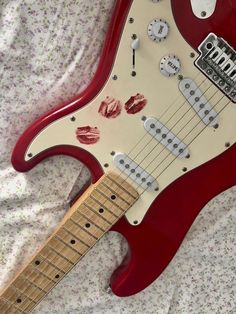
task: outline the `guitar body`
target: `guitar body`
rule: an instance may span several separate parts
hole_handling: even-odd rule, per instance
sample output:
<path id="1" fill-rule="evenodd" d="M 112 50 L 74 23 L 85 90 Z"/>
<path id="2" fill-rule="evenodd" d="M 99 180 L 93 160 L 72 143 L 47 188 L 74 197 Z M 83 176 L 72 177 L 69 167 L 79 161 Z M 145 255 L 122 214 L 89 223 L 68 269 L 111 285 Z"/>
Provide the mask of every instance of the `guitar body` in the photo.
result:
<path id="1" fill-rule="evenodd" d="M 83 162 L 90 169 L 93 183 L 97 182 L 104 172 L 111 170 L 118 171 L 113 162 L 112 152 L 124 152 L 128 154 L 133 145 L 146 134 L 142 122 L 143 117 L 159 117 L 164 116 L 166 108 L 174 102 L 184 104 L 182 108 L 189 109 L 188 105 L 179 90 L 177 77 L 167 78 L 160 73 L 159 64 L 164 55 L 176 54 L 181 60 L 181 75 L 192 78 L 202 85 L 207 95 L 211 84 L 193 64 L 194 60 L 190 57 L 210 31 L 224 38 L 232 47 L 236 48 L 235 20 L 236 3 L 231 0 L 218 0 L 216 10 L 210 18 L 202 20 L 194 16 L 191 8 L 190 1 L 180 0 L 165 1 L 158 3 L 123 0 L 117 0 L 115 10 L 97 71 L 93 80 L 86 90 L 75 99 L 44 116 L 27 129 L 17 143 L 12 156 L 13 165 L 17 171 L 28 171 L 45 158 L 59 154 L 69 155 Z M 155 174 L 159 182 L 159 191 L 155 193 L 138 190 L 142 199 L 130 209 L 128 213 L 113 226 L 112 230 L 121 233 L 126 239 L 129 245 L 129 251 L 121 266 L 115 271 L 111 279 L 111 288 L 117 296 L 129 296 L 142 290 L 157 278 L 166 267 L 174 256 L 190 227 L 204 205 L 215 196 L 236 184 L 236 142 L 236 106 L 219 91 L 225 109 L 219 108 L 219 129 L 205 128 L 195 141 L 189 140 L 190 159 L 172 159 L 168 152 L 161 158 L 163 151 L 159 151 L 155 163 L 160 158 L 163 167 Z M 170 33 L 165 42 L 155 43 L 147 37 L 147 25 L 153 18 L 164 18 L 170 26 Z M 137 52 L 136 69 L 137 75 L 133 78 L 131 39 L 133 33 L 140 37 L 140 48 Z M 112 118 L 102 108 L 109 96 L 117 100 Z M 131 98 L 141 94 L 146 99 L 130 113 L 127 104 Z M 179 136 L 187 137 L 188 131 L 181 135 L 181 128 Z M 197 122 L 199 117 L 190 111 Z M 184 114 L 180 112 L 175 115 L 180 117 Z M 218 92 L 214 85 L 214 93 Z M 168 123 L 167 117 L 163 124 Z M 153 163 L 150 158 L 147 163 Z M 137 161 L 142 162 L 141 156 Z"/>

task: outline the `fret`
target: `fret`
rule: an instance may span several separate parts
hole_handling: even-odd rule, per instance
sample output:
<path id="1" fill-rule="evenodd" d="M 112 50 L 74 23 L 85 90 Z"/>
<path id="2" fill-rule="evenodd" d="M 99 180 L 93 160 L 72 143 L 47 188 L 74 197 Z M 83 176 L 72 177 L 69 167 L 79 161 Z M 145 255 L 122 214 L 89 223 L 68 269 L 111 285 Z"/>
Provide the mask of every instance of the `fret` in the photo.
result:
<path id="1" fill-rule="evenodd" d="M 112 226 L 112 224 L 113 224 L 115 220 L 115 216 L 114 219 L 113 223 L 112 223 L 108 220 L 106 218 L 104 214 L 103 216 L 104 210 L 103 208 L 101 212 L 101 209 L 99 205 L 99 209 L 97 211 L 93 208 L 91 208 L 88 204 L 84 203 L 84 205 L 87 209 L 91 211 L 95 214 L 99 216 L 99 218 L 100 218 L 104 221 L 110 226 Z"/>
<path id="2" fill-rule="evenodd" d="M 78 210 L 79 214 L 82 215 L 87 218 L 99 228 L 103 231 L 109 230 L 110 229 L 112 225 L 108 223 L 102 218 L 101 218 L 99 214 L 94 212 L 94 211 L 84 205 L 81 205 Z"/>
<path id="3" fill-rule="evenodd" d="M 7 302 L 5 302 L 5 301 L 1 296 L 0 301 L 0 313 L 8 313 L 6 312 L 9 308 L 9 306 Z"/>
<path id="4" fill-rule="evenodd" d="M 19 308 L 13 303 L 6 299 L 5 298 L 1 297 L 1 301 L 5 303 L 5 307 L 4 308 L 5 312 L 1 311 L 1 314 L 17 313 L 25 313 L 24 310 L 23 310 Z M 2 310 L 2 307 L 1 309 Z"/>
<path id="5" fill-rule="evenodd" d="M 25 282 L 27 281 L 30 285 L 28 286 L 31 288 L 33 286 L 37 289 L 44 293 L 47 293 L 47 291 L 41 288 L 37 285 L 35 284 L 37 283 L 31 282 L 31 280 L 25 276 L 23 275 L 25 274 L 20 275 L 23 277 Z"/>
<path id="6" fill-rule="evenodd" d="M 98 238 L 83 229 L 83 227 L 74 222 L 70 219 L 62 226 L 67 230 L 72 234 L 73 234 L 78 238 L 80 239 L 85 243 L 89 245 L 89 247 L 95 244 L 97 239 Z"/>
<path id="7" fill-rule="evenodd" d="M 42 255 L 46 260 L 57 268 L 65 273 L 66 273 L 71 269 L 72 265 L 71 263 L 70 263 L 62 257 L 58 255 L 47 246 L 41 250 L 40 255 Z"/>
<path id="8" fill-rule="evenodd" d="M 19 291 L 23 291 L 21 293 L 24 293 L 27 297 L 29 296 L 32 300 L 33 298 L 36 302 L 39 300 L 44 296 L 45 296 L 46 292 L 43 291 L 35 285 L 28 281 L 21 275 L 21 276 L 14 281 L 14 285 Z M 19 296 L 20 294 L 20 293 L 18 294 Z M 16 296 L 15 294 L 14 297 Z"/>
<path id="9" fill-rule="evenodd" d="M 96 190 L 108 199 L 111 199 L 113 203 L 115 203 L 119 208 L 123 210 L 123 211 L 128 209 L 130 206 L 130 204 L 126 201 L 120 198 L 118 194 L 112 191 L 104 185 L 100 184 L 99 187 L 96 188 Z"/>
<path id="10" fill-rule="evenodd" d="M 79 239 L 78 235 L 76 235 L 69 230 L 64 227 L 60 230 L 66 231 L 65 232 L 71 236 L 71 238 L 73 238 L 77 240 L 78 242 L 82 244 L 88 248 L 93 245 L 92 242 L 92 240 L 90 244 L 90 245 L 84 242 L 81 238 L 81 236 Z M 71 223 L 73 226 L 75 225 L 71 222 Z M 87 235 L 87 233 L 85 232 L 83 233 Z M 81 231 L 83 231 L 82 228 Z M 91 238 L 93 241 L 92 237 Z"/>
<path id="11" fill-rule="evenodd" d="M 67 232 L 65 229 L 61 229 L 58 233 L 57 231 L 56 237 L 65 244 L 70 246 L 70 248 L 76 252 L 77 252 L 81 255 L 82 255 L 88 250 L 89 246 L 85 245 L 81 240 Z"/>
<path id="12" fill-rule="evenodd" d="M 96 201 L 91 197 L 89 197 L 84 203 L 84 205 L 95 211 L 100 213 L 101 216 L 105 219 L 111 224 L 112 224 L 117 220 L 118 216 L 117 216 L 113 213 L 105 206 L 97 201 Z"/>
<path id="13" fill-rule="evenodd" d="M 138 193 L 125 181 L 121 177 L 111 174 L 109 174 L 101 179 L 96 185 L 89 190 L 90 194 L 77 201 L 66 216 L 57 231 L 49 239 L 46 244 L 3 293 L 0 298 L 0 314 L 8 314 L 21 313 L 26 314 L 30 312 L 45 296 L 78 262 L 89 250 L 111 227 L 138 198 Z"/>
<path id="14" fill-rule="evenodd" d="M 119 175 L 118 177 L 117 175 L 113 173 L 109 173 L 104 179 L 102 182 L 106 183 L 109 187 L 112 181 L 117 187 L 118 187 L 122 190 L 127 193 L 131 196 L 132 196 L 133 201 L 132 203 L 137 200 L 138 193 L 137 195 L 137 193 L 132 187 L 127 180 L 128 179 L 125 179 L 121 176 Z"/>
<path id="15" fill-rule="evenodd" d="M 45 259 L 41 256 L 38 255 L 33 261 L 30 265 L 32 267 L 36 270 L 41 272 L 42 273 L 46 274 L 46 276 L 54 281 L 57 281 L 58 277 L 57 279 L 56 276 L 59 275 L 59 277 L 63 277 L 65 273 L 54 265 Z M 36 265 L 36 262 L 38 262 L 40 263 Z"/>
<path id="16" fill-rule="evenodd" d="M 124 213 L 124 211 L 118 206 L 108 198 L 104 195 L 96 190 L 94 190 L 91 194 L 90 196 L 96 201 L 102 205 L 103 203 L 105 207 L 106 206 L 107 209 L 108 207 L 110 211 L 115 214 L 117 218 L 123 215 Z"/>
<path id="17" fill-rule="evenodd" d="M 18 310 L 24 312 L 27 308 L 29 306 L 32 304 L 32 301 L 28 299 L 29 298 L 23 296 L 22 294 L 18 293 L 12 292 L 10 288 L 9 288 L 3 293 L 2 297 L 3 297 L 5 301 L 9 303 L 9 306 L 13 307 Z"/>
<path id="18" fill-rule="evenodd" d="M 101 188 L 101 187 L 106 189 L 110 191 L 111 193 L 116 195 L 128 205 L 132 204 L 133 202 L 133 197 L 128 193 L 122 189 L 117 186 L 117 184 L 116 184 L 108 179 L 107 178 L 106 182 L 102 182 L 102 184 L 98 187 Z"/>
<path id="19" fill-rule="evenodd" d="M 79 212 L 74 213 L 72 217 L 73 220 L 74 217 L 78 219 L 82 219 L 82 218 L 86 220 L 86 225 L 85 223 L 86 230 L 91 227 L 88 227 L 88 225 L 92 225 L 94 226 L 102 232 L 101 236 L 105 231 L 106 233 L 106 229 L 103 227 L 98 225 L 96 221 L 92 218 L 94 217 L 88 217 L 89 215 L 90 214 L 86 215 L 81 212 L 82 211 L 77 211 Z"/>
<path id="20" fill-rule="evenodd" d="M 20 294 L 18 295 L 23 295 L 27 298 L 32 302 L 36 303 L 36 300 L 32 298 L 23 291 L 16 287 L 17 286 L 11 285 L 12 286 L 8 288 L 14 291 L 12 291 L 12 295 L 15 294 L 15 295 Z"/>
<path id="21" fill-rule="evenodd" d="M 74 213 L 71 219 L 75 224 L 81 227 L 90 235 L 91 235 L 97 240 L 103 235 L 104 231 L 98 228 L 97 226 L 90 222 L 86 218 L 81 215 L 77 213 Z"/>
<path id="22" fill-rule="evenodd" d="M 52 249 L 63 258 L 73 265 L 77 263 L 81 256 L 82 255 L 78 252 L 75 252 L 74 250 L 69 247 L 71 246 L 66 245 L 55 237 L 51 239 L 48 244 L 50 247 Z"/>
<path id="23" fill-rule="evenodd" d="M 0 312 L 1 314 L 5 314 L 22 313 L 22 311 L 15 309 L 10 302 L 1 297 L 0 300 Z"/>
<path id="24" fill-rule="evenodd" d="M 20 277 L 15 280 L 14 285 L 9 286 L 7 290 L 6 289 L 2 296 L 9 301 L 12 305 L 13 306 L 20 310 L 24 311 L 30 307 L 31 307 L 38 303 L 39 300 L 43 297 L 44 297 L 47 292 L 42 292 L 42 289 L 41 289 L 34 285 L 29 281 L 22 278 L 22 274 Z M 30 282 L 28 286 L 26 282 Z"/>
<path id="25" fill-rule="evenodd" d="M 48 275 L 47 277 L 47 274 L 41 271 L 37 266 L 37 268 L 33 267 L 30 263 L 28 267 L 30 269 L 32 273 L 36 273 L 46 278 L 51 281 L 56 283 L 56 282 L 52 277 L 51 279 Z"/>
<path id="26" fill-rule="evenodd" d="M 31 267 L 27 267 L 23 273 L 23 276 L 27 278 L 30 282 L 38 288 L 47 293 L 51 288 L 54 284 L 55 282 L 39 273 L 34 272 Z"/>

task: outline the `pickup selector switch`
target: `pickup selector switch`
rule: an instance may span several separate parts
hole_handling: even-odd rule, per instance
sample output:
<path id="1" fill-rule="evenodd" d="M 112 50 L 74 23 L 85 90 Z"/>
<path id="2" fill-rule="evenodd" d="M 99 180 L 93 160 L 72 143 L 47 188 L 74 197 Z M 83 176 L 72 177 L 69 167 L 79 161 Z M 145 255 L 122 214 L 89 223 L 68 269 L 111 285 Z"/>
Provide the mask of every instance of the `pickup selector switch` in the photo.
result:
<path id="1" fill-rule="evenodd" d="M 167 22 L 165 20 L 161 19 L 155 19 L 153 20 L 152 20 L 148 27 L 148 35 L 150 39 L 157 43 L 163 41 L 168 36 L 169 30 L 169 26 Z"/>
<path id="2" fill-rule="evenodd" d="M 179 59 L 177 56 L 173 55 L 168 55 L 164 57 L 163 57 L 160 63 L 160 70 L 163 75 L 167 77 L 170 77 L 175 75 L 179 72 L 181 68 L 181 64 Z"/>

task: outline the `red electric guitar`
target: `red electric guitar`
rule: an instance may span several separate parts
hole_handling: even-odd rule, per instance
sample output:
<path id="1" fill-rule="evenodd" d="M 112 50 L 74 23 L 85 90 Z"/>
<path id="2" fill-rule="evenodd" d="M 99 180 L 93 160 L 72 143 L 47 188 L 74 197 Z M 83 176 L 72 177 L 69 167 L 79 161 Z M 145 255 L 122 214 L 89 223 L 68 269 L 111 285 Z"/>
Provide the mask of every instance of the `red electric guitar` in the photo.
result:
<path id="1" fill-rule="evenodd" d="M 91 170 L 92 184 L 67 213 L 59 227 L 43 247 L 0 296 L 0 313 L 29 313 L 43 298 L 78 262 L 99 239 L 109 230 L 120 232 L 128 241 L 129 251 L 121 266 L 115 271 L 111 279 L 111 289 L 117 296 L 129 296 L 142 290 L 158 277 L 174 256 L 190 227 L 203 206 L 212 198 L 236 183 L 236 61 L 236 2 L 232 0 L 212 0 L 212 5 L 205 8 L 204 1 L 194 0 L 146 0 L 117 0 L 109 30 L 96 74 L 89 87 L 75 99 L 44 116 L 29 127 L 16 144 L 12 157 L 13 166 L 18 171 L 28 171 L 44 159 L 57 154 L 69 155 L 83 162 Z"/>

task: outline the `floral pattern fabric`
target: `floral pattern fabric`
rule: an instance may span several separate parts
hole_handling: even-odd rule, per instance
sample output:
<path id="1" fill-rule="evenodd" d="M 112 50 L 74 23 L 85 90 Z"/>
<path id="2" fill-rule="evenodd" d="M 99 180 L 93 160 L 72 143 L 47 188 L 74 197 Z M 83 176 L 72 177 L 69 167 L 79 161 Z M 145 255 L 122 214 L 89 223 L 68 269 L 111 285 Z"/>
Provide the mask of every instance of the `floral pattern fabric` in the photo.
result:
<path id="1" fill-rule="evenodd" d="M 26 174 L 18 173 L 12 168 L 10 161 L 11 152 L 19 136 L 31 122 L 60 103 L 72 98 L 88 84 L 95 71 L 115 0 L 46 0 L 1 0 L 0 8 L 0 153 L 0 288 L 4 288 L 53 231 L 65 213 L 73 196 L 78 192 L 89 178 L 89 173 L 83 165 L 71 158 L 59 156 L 46 160 Z M 116 233 L 108 233 L 48 296 L 34 311 L 35 314 L 137 314 L 141 313 L 158 314 L 236 314 L 236 188 L 232 188 L 216 198 L 205 207 L 193 225 L 180 249 L 171 263 L 160 277 L 150 286 L 142 292 L 129 298 L 119 298 L 110 293 L 108 287 L 110 275 L 121 262 L 127 248 L 124 239 Z"/>

